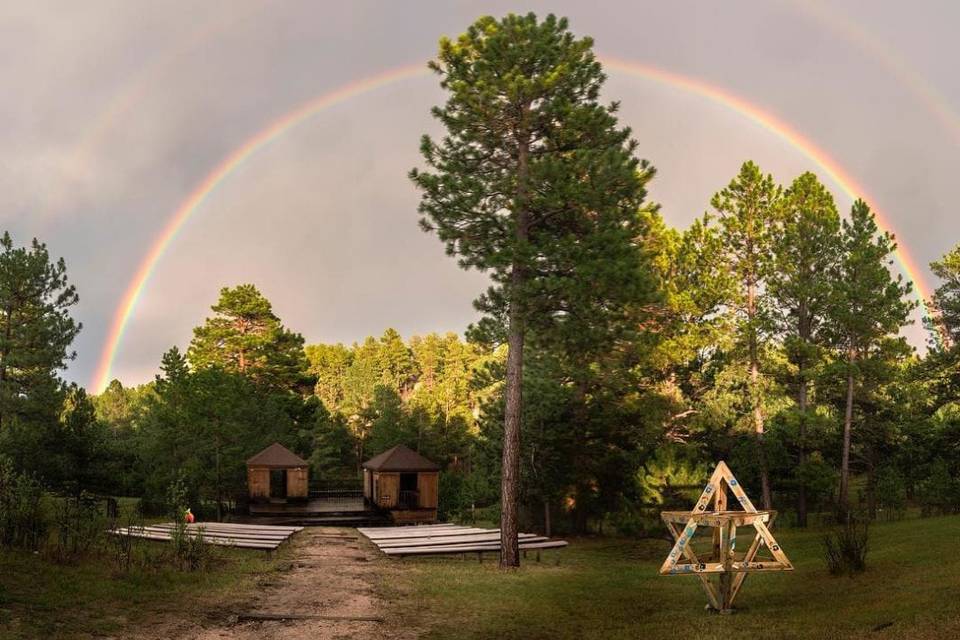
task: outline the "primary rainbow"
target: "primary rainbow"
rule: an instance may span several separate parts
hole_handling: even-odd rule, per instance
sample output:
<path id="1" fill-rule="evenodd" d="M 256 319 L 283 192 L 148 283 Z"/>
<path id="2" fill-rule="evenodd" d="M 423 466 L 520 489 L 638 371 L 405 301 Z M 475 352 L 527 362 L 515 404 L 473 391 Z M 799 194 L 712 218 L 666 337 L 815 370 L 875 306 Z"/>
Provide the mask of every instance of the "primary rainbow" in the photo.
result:
<path id="1" fill-rule="evenodd" d="M 140 264 L 115 312 L 94 378 L 94 387 L 99 393 L 110 383 L 111 369 L 132 313 L 160 259 L 181 228 L 225 179 L 255 153 L 318 112 L 356 96 L 396 82 L 429 73 L 423 64 L 400 67 L 350 83 L 306 102 L 268 125 L 229 154 L 203 180 L 176 209 Z M 731 93 L 700 80 L 639 63 L 602 55 L 605 67 L 700 95 L 739 113 L 785 141 L 820 167 L 840 189 L 852 199 L 874 200 L 828 154 L 788 125 L 762 109 Z M 897 248 L 896 257 L 905 275 L 913 282 L 922 306 L 930 294 L 922 280 L 921 269 L 903 246 Z M 873 208 L 879 226 L 892 233 L 894 228 L 886 215 Z"/>

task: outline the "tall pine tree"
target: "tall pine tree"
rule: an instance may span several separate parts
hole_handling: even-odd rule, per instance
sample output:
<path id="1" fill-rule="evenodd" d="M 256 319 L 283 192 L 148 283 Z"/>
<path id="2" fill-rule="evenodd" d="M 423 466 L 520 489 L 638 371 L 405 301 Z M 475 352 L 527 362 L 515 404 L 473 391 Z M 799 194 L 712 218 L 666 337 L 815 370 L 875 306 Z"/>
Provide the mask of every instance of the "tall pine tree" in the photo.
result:
<path id="1" fill-rule="evenodd" d="M 836 269 L 840 253 L 840 220 L 832 196 L 813 174 L 808 172 L 797 178 L 785 193 L 781 208 L 779 233 L 774 241 L 774 265 L 769 278 L 768 288 L 773 302 L 773 317 L 791 367 L 790 381 L 795 390 L 797 433 L 798 482 L 797 509 L 798 526 L 805 527 L 807 519 L 807 498 L 804 477 L 807 449 L 807 428 L 813 417 L 810 401 L 810 388 L 814 369 L 822 360 L 826 345 L 824 323 L 830 299 L 833 281 L 828 275 Z"/>
<path id="2" fill-rule="evenodd" d="M 51 260 L 46 246 L 34 239 L 29 246 L 16 247 L 8 233 L 4 233 L 0 241 L 0 437 L 6 428 L 15 425 L 27 430 L 56 424 L 60 410 L 62 397 L 59 373 L 76 354 L 69 348 L 82 326 L 69 316 L 69 309 L 79 301 L 74 286 L 68 284 L 64 260 Z"/>
<path id="3" fill-rule="evenodd" d="M 842 221 L 842 256 L 832 277 L 834 285 L 829 308 L 829 329 L 840 356 L 846 364 L 846 384 L 840 478 L 838 497 L 840 511 L 846 512 L 849 508 L 849 484 L 852 429 L 854 416 L 856 384 L 861 373 L 860 364 L 882 346 L 888 337 L 898 332 L 907 322 L 908 317 L 915 304 L 907 299 L 912 287 L 899 274 L 895 277 L 890 273 L 891 256 L 896 249 L 894 237 L 888 233 L 880 233 L 872 213 L 865 202 L 857 200 L 852 207 L 850 219 Z"/>
<path id="4" fill-rule="evenodd" d="M 717 211 L 722 250 L 718 257 L 729 272 L 732 280 L 737 283 L 726 303 L 734 318 L 739 346 L 744 355 L 748 371 L 748 393 L 760 469 L 763 508 L 769 510 L 773 506 L 764 444 L 765 414 L 762 400 L 764 387 L 760 364 L 761 352 L 770 332 L 770 303 L 766 286 L 772 268 L 773 242 L 776 235 L 776 218 L 782 191 L 769 175 L 764 175 L 755 163 L 748 161 L 742 165 L 739 175 L 712 198 L 711 205 Z"/>
<path id="5" fill-rule="evenodd" d="M 273 311 L 271 303 L 251 283 L 231 288 L 222 288 L 218 303 L 213 306 L 214 316 L 207 319 L 203 325 L 194 329 L 194 337 L 188 349 L 187 357 L 192 367 L 199 370 L 210 367 L 218 367 L 226 371 L 239 373 L 258 383 L 276 390 L 297 390 L 306 382 L 305 374 L 308 366 L 303 350 L 303 337 L 285 328 Z"/>
<path id="6" fill-rule="evenodd" d="M 589 38 L 577 39 L 568 29 L 567 21 L 550 15 L 542 22 L 532 15 L 481 18 L 456 40 L 442 39 L 437 60 L 430 63 L 448 94 L 448 102 L 432 111 L 447 131 L 441 143 L 424 136 L 421 147 L 428 171 L 413 170 L 410 176 L 423 193 L 420 207 L 422 228 L 435 232 L 463 267 L 489 272 L 494 284 L 475 303 L 486 316 L 480 327 L 486 335 L 508 344 L 501 485 L 501 567 L 519 566 L 518 508 L 524 347 L 528 329 L 544 334 L 570 327 L 569 321 L 593 302 L 593 309 L 617 308 L 616 302 L 634 292 L 641 260 L 634 241 L 640 234 L 637 212 L 642 207 L 644 178 L 651 171 L 636 160 L 629 130 L 619 128 L 615 116 L 617 105 L 601 105 L 598 95 L 605 79 Z"/>

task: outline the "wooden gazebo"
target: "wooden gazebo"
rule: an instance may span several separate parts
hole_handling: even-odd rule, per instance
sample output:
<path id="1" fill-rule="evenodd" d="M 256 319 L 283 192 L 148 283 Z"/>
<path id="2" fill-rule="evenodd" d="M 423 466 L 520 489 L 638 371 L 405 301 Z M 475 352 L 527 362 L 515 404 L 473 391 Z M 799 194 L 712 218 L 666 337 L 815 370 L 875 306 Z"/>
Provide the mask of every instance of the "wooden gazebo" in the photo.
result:
<path id="1" fill-rule="evenodd" d="M 306 500 L 308 496 L 308 463 L 303 459 L 279 443 L 275 443 L 246 460 L 249 496 L 252 501 L 291 501 Z"/>
<path id="2" fill-rule="evenodd" d="M 433 522 L 437 520 L 439 466 L 404 445 L 397 445 L 363 463 L 364 496 L 372 504 L 381 509 L 389 511 L 394 521 L 400 523 L 418 523 Z"/>

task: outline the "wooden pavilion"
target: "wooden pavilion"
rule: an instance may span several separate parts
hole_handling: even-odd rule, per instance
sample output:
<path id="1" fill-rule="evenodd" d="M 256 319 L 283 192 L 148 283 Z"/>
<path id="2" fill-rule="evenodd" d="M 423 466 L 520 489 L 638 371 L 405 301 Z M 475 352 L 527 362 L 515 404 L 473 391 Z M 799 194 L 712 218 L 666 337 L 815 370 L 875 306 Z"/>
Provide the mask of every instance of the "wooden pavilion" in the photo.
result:
<path id="1" fill-rule="evenodd" d="M 273 443 L 265 449 L 248 459 L 246 463 L 249 495 L 252 502 L 266 502 L 306 501 L 308 497 L 308 463 L 303 459 L 279 443 Z"/>
<path id="2" fill-rule="evenodd" d="M 435 522 L 437 518 L 439 466 L 404 445 L 397 445 L 363 463 L 363 492 L 367 501 L 379 508 L 388 511 L 396 523 L 424 523 Z"/>

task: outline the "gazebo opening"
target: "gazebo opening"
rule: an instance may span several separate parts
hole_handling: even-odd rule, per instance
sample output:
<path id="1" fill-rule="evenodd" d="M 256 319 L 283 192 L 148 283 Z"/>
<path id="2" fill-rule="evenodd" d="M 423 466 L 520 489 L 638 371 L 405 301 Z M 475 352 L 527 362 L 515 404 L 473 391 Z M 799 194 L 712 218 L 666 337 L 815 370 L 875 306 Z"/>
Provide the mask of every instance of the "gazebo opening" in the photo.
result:
<path id="1" fill-rule="evenodd" d="M 248 489 L 250 500 L 254 502 L 265 502 L 306 501 L 308 497 L 308 462 L 279 443 L 274 443 L 247 460 Z"/>
<path id="2" fill-rule="evenodd" d="M 363 488 L 365 500 L 382 510 L 389 512 L 393 521 L 399 523 L 422 523 L 433 522 L 437 520 L 439 466 L 416 452 L 403 445 L 397 445 L 363 463 Z"/>

